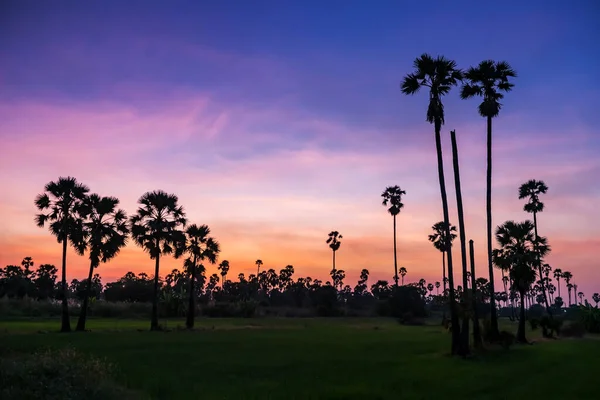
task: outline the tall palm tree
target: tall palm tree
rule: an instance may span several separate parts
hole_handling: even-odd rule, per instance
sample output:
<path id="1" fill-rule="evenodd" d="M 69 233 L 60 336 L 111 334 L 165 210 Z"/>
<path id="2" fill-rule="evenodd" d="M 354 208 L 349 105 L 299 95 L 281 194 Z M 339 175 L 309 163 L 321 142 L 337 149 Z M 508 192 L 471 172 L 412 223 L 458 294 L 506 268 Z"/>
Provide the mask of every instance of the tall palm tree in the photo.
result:
<path id="1" fill-rule="evenodd" d="M 78 238 L 76 246 L 81 254 L 88 250 L 90 263 L 85 292 L 76 329 L 78 331 L 85 331 L 87 311 L 92 285 L 93 272 L 100 264 L 108 261 L 115 257 L 126 244 L 129 231 L 127 224 L 128 220 L 125 211 L 118 209 L 119 199 L 112 197 L 102 197 L 97 194 L 92 194 L 86 197 L 79 210 L 80 218 L 77 222 L 75 230 Z"/>
<path id="2" fill-rule="evenodd" d="M 219 243 L 214 238 L 210 237 L 210 228 L 206 225 L 199 225 L 193 224 L 186 227 L 185 234 L 185 242 L 182 243 L 183 246 L 182 253 L 188 256 L 186 260 L 186 265 L 190 281 L 188 305 L 186 323 L 186 327 L 191 330 L 194 326 L 195 308 L 195 283 L 198 267 L 198 263 L 206 260 L 215 265 L 220 249 Z"/>
<path id="3" fill-rule="evenodd" d="M 529 221 L 520 222 L 508 221 L 496 229 L 495 235 L 500 248 L 495 250 L 493 256 L 494 264 L 498 267 L 507 270 L 515 288 L 519 292 L 521 300 L 520 309 L 520 317 L 517 335 L 517 340 L 524 343 L 527 342 L 525 334 L 525 302 L 526 296 L 536 279 L 536 272 L 538 255 L 541 259 L 549 253 L 550 249 L 545 238 L 541 237 L 535 238 L 533 222 Z"/>
<path id="4" fill-rule="evenodd" d="M 186 237 L 182 230 L 187 223 L 183 207 L 178 204 L 178 197 L 173 194 L 169 194 L 161 190 L 144 193 L 138 200 L 139 207 L 135 215 L 130 218 L 132 239 L 145 251 L 149 253 L 151 259 L 155 259 L 154 289 L 153 294 L 151 324 L 151 330 L 158 330 L 158 300 L 160 256 L 174 254 L 175 258 L 179 258 L 183 254 Z"/>
<path id="5" fill-rule="evenodd" d="M 387 187 L 381 195 L 383 199 L 382 205 L 387 207 L 389 205 L 388 211 L 393 217 L 393 224 L 394 246 L 394 277 L 396 288 L 398 285 L 398 276 L 397 253 L 396 228 L 396 217 L 400 212 L 404 206 L 402 202 L 402 196 L 406 194 L 406 192 L 396 185 Z"/>
<path id="6" fill-rule="evenodd" d="M 450 237 L 449 235 L 450 240 L 447 240 L 446 231 L 444 221 L 440 221 L 432 226 L 434 233 L 428 236 L 428 240 L 433 243 L 434 247 L 439 250 L 442 254 L 443 274 L 443 290 L 445 294 L 447 281 L 446 272 L 446 268 L 445 257 L 447 248 L 452 245 L 452 241 L 458 236 L 453 232 L 456 232 L 456 227 L 450 224 Z"/>
<path id="7" fill-rule="evenodd" d="M 557 268 L 558 269 L 555 269 L 553 273 L 554 277 L 557 281 L 558 298 L 559 297 L 561 297 L 560 290 L 560 279 L 563 278 L 563 273 L 561 269 Z"/>
<path id="8" fill-rule="evenodd" d="M 66 258 L 68 242 L 73 242 L 72 232 L 78 217 L 76 211 L 89 191 L 89 188 L 72 177 L 59 177 L 58 181 L 52 181 L 46 184 L 44 189 L 44 193 L 38 195 L 35 200 L 35 204 L 40 213 L 36 215 L 35 220 L 38 227 L 44 227 L 47 222 L 50 231 L 62 245 L 61 291 L 62 295 L 61 332 L 69 332 L 71 329 L 67 302 L 68 290 L 66 275 Z"/>
<path id="9" fill-rule="evenodd" d="M 332 250 L 333 254 L 333 260 L 332 275 L 336 270 L 336 252 L 339 248 L 341 244 L 340 239 L 342 239 L 343 238 L 341 234 L 337 231 L 333 231 L 328 234 L 328 238 L 326 242 Z"/>
<path id="10" fill-rule="evenodd" d="M 405 267 L 401 267 L 399 271 L 399 272 L 401 276 L 402 281 L 402 285 L 404 285 L 404 279 L 407 274 L 407 269 Z"/>
<path id="11" fill-rule="evenodd" d="M 457 208 L 459 223 L 459 234 L 461 250 L 462 272 L 464 290 L 462 302 L 466 310 L 469 302 L 468 297 L 469 273 L 467 267 L 467 260 L 466 239 L 463 207 L 460 177 L 459 158 L 455 130 L 450 131 L 451 136 L 451 140 L 453 159 L 453 166 L 455 182 L 455 191 L 457 199 Z M 465 313 L 461 329 L 462 335 L 463 354 L 467 354 L 469 351 L 469 316 Z"/>
<path id="12" fill-rule="evenodd" d="M 220 271 L 222 278 L 222 287 L 226 279 L 227 273 L 229 272 L 230 266 L 229 262 L 228 260 L 224 260 L 219 264 L 218 269 Z"/>
<path id="13" fill-rule="evenodd" d="M 479 114 L 487 120 L 487 180 L 486 201 L 488 266 L 489 272 L 491 323 L 492 333 L 496 335 L 499 333 L 494 293 L 494 283 L 492 253 L 492 213 L 491 196 L 492 174 L 492 120 L 499 115 L 502 105 L 500 101 L 504 98 L 503 92 L 510 92 L 514 86 L 510 78 L 515 78 L 517 74 L 506 61 L 498 62 L 491 60 L 484 60 L 476 67 L 469 68 L 465 74 L 466 81 L 461 88 L 461 98 L 466 99 L 476 96 L 482 97 L 482 101 L 478 108 Z"/>
<path id="14" fill-rule="evenodd" d="M 579 298 L 579 303 L 582 304 L 583 304 L 583 300 L 584 294 L 583 292 L 578 292 L 577 295 Z"/>
<path id="15" fill-rule="evenodd" d="M 257 267 L 257 277 L 260 273 L 260 268 L 263 264 L 263 261 L 261 259 L 257 259 L 255 262 L 255 264 Z"/>
<path id="16" fill-rule="evenodd" d="M 567 271 L 566 271 L 562 273 L 562 277 L 565 281 L 568 291 L 568 295 L 569 307 L 571 304 L 571 294 L 572 284 L 570 283 L 573 276 L 571 272 Z"/>
<path id="17" fill-rule="evenodd" d="M 544 203 L 541 202 L 539 198 L 540 194 L 544 194 L 547 192 L 548 188 L 543 181 L 530 180 L 520 186 L 519 191 L 519 199 L 528 199 L 527 203 L 524 206 L 524 211 L 533 214 L 534 232 L 536 238 L 538 236 L 537 213 L 544 211 Z M 551 315 L 551 311 L 546 292 L 545 286 L 543 280 L 543 274 L 542 263 L 538 262 L 538 268 L 539 276 L 542 281 L 540 287 L 548 314 Z"/>

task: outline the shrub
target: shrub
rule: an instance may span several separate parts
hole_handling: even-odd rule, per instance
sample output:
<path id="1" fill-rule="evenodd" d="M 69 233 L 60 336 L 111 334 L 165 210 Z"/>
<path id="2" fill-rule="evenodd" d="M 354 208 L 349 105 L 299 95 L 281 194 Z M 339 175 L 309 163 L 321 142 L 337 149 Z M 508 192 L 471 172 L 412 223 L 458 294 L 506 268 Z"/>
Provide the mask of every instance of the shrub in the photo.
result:
<path id="1" fill-rule="evenodd" d="M 82 356 L 70 348 L 57 351 L 50 350 L 29 355 L 1 359 L 0 364 L 0 398 L 25 400 L 30 399 L 61 400 L 90 399 L 88 400 L 131 399 L 142 398 L 136 394 L 118 385 L 111 379 L 112 371 L 111 365 L 102 360 Z"/>
<path id="2" fill-rule="evenodd" d="M 580 321 L 572 321 L 568 323 L 561 329 L 560 334 L 563 337 L 573 337 L 580 338 L 584 336 L 585 330 L 585 325 Z"/>
<path id="3" fill-rule="evenodd" d="M 586 331 L 590 333 L 600 333 L 600 309 L 589 306 L 580 306 L 580 309 L 578 317 L 578 321 L 582 323 Z"/>

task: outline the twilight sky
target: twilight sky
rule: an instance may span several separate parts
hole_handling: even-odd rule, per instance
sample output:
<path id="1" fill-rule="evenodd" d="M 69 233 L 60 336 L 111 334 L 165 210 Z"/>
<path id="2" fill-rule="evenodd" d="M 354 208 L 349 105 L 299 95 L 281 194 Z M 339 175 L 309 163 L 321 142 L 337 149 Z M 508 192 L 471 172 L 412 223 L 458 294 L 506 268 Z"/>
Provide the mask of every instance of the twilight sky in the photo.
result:
<path id="1" fill-rule="evenodd" d="M 441 280 L 441 256 L 426 239 L 432 225 L 441 219 L 433 129 L 425 120 L 427 94 L 403 97 L 398 85 L 420 53 L 443 54 L 465 68 L 485 59 L 506 60 L 518 71 L 515 90 L 506 96 L 502 113 L 494 122 L 493 224 L 528 218 L 516 193 L 520 184 L 531 178 L 544 180 L 551 189 L 543 199 L 547 208 L 539 218 L 540 234 L 547 235 L 554 250 L 547 260 L 553 267 L 572 271 L 575 283 L 589 296 L 600 289 L 600 266 L 596 252 L 600 249 L 600 134 L 598 66 L 600 62 L 600 6 L 594 1 L 506 1 L 502 3 L 483 1 L 430 1 L 427 6 L 415 1 L 180 1 L 160 2 L 144 1 L 12 1 L 0 5 L 0 186 L 0 265 L 19 263 L 24 256 L 32 256 L 36 262 L 60 264 L 60 246 L 47 230 L 35 227 L 33 201 L 46 182 L 71 174 L 100 194 L 117 196 L 128 213 L 134 213 L 138 197 L 146 191 L 160 189 L 178 194 L 191 222 L 209 225 L 222 246 L 221 259 L 230 259 L 233 274 L 254 272 L 254 260 L 261 258 L 268 269 L 293 264 L 298 275 L 327 278 L 331 254 L 325 242 L 328 231 L 337 230 L 345 236 L 337 257 L 338 267 L 347 270 L 347 283 L 354 285 L 361 268 L 369 268 L 373 279 L 391 279 L 393 272 L 392 219 L 381 204 L 380 194 L 386 186 L 399 184 L 407 193 L 398 223 L 398 264 L 409 269 L 408 280 Z M 477 100 L 461 101 L 455 89 L 446 99 L 446 123 L 443 134 L 452 221 L 457 223 L 448 130 L 456 129 L 459 143 L 467 235 L 475 240 L 477 269 L 485 276 L 485 120 L 477 115 Z M 153 261 L 131 243 L 117 258 L 99 269 L 105 283 L 128 272 L 153 271 Z M 88 266 L 86 259 L 69 253 L 67 278 L 82 278 Z M 162 274 L 182 265 L 180 260 L 164 259 Z"/>

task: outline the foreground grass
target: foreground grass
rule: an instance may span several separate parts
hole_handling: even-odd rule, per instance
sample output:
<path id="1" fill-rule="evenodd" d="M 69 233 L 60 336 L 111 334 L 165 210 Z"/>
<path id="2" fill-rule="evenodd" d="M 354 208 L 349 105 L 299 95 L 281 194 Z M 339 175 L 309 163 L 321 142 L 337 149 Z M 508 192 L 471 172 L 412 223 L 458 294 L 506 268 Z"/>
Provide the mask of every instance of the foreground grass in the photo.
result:
<path id="1" fill-rule="evenodd" d="M 82 352 L 106 358 L 117 366 L 119 383 L 157 399 L 420 399 L 471 397 L 481 399 L 530 398 L 561 399 L 569 398 L 586 399 L 597 398 L 594 364 L 600 356 L 600 341 L 594 339 L 545 341 L 529 346 L 516 346 L 509 351 L 491 350 L 466 361 L 448 357 L 449 335 L 437 326 L 407 327 L 390 320 L 368 319 L 200 319 L 196 331 L 147 332 L 148 322 L 131 320 L 89 320 L 91 332 L 75 334 L 35 333 L 57 329 L 57 321 L 22 321 L 0 322 L 0 352 L 29 352 L 42 348 L 73 347 Z M 169 321 L 166 327 L 173 328 L 183 325 L 183 321 Z"/>

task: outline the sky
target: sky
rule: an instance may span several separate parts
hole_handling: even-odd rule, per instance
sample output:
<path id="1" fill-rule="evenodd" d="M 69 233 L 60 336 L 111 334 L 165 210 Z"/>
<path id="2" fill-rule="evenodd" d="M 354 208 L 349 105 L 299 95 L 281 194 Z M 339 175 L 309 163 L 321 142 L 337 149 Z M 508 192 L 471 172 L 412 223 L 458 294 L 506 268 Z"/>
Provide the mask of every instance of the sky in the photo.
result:
<path id="1" fill-rule="evenodd" d="M 540 234 L 547 236 L 553 250 L 547 260 L 553 267 L 571 271 L 580 290 L 589 297 L 600 290 L 600 263 L 594 251 L 600 249 L 600 134 L 598 65 L 600 61 L 600 5 L 594 1 L 504 1 L 501 7 L 490 1 L 430 1 L 426 9 L 417 1 L 141 1 L 10 1 L 0 4 L 0 187 L 0 265 L 18 264 L 23 257 L 32 256 L 35 262 L 60 265 L 61 247 L 46 229 L 36 227 L 34 199 L 47 182 L 70 174 L 101 195 L 117 196 L 127 213 L 134 214 L 138 198 L 146 191 L 161 189 L 177 195 L 191 223 L 208 224 L 222 248 L 221 258 L 231 261 L 231 276 L 255 271 L 254 261 L 261 258 L 266 269 L 294 265 L 297 276 L 327 279 L 332 255 L 324 240 L 333 229 L 344 235 L 336 264 L 347 273 L 346 283 L 354 285 L 362 268 L 371 270 L 371 281 L 393 278 L 393 220 L 381 203 L 384 187 L 398 184 L 405 191 L 403 212 L 398 216 L 398 263 L 408 269 L 407 281 L 441 281 L 441 255 L 427 239 L 433 224 L 442 219 L 433 128 L 426 120 L 427 93 L 405 96 L 398 87 L 419 54 L 446 55 L 464 69 L 485 59 L 507 60 L 518 73 L 514 90 L 505 97 L 500 115 L 494 121 L 493 224 L 530 218 L 518 197 L 518 186 L 529 179 L 544 180 L 550 189 L 543 198 L 546 208 L 538 217 Z M 457 223 L 449 131 L 457 130 L 467 239 L 474 239 L 477 275 L 487 277 L 485 222 L 485 120 L 477 114 L 477 100 L 461 100 L 456 88 L 445 98 L 446 122 L 442 132 L 451 221 Z M 105 282 L 121 277 L 126 271 L 153 273 L 153 261 L 131 242 L 118 257 L 98 269 Z M 89 265 L 86 258 L 68 252 L 68 279 L 85 277 Z M 182 261 L 164 257 L 160 274 L 182 266 Z M 454 254 L 455 267 L 461 264 L 457 239 Z"/>

